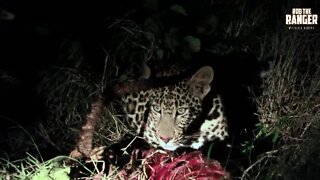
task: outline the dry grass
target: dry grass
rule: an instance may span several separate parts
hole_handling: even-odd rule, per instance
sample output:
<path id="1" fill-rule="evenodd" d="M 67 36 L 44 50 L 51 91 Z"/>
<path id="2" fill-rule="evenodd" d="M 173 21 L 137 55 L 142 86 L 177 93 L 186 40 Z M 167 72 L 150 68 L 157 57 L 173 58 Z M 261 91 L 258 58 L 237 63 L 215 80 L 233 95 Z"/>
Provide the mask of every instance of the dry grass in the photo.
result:
<path id="1" fill-rule="evenodd" d="M 295 179 L 310 178 L 317 173 L 309 170 L 319 166 L 318 159 L 312 159 L 313 156 L 319 156 L 319 144 L 318 139 L 320 134 L 316 132 L 319 128 L 320 110 L 320 53 L 315 50 L 319 47 L 320 37 L 318 32 L 284 32 L 282 33 L 267 36 L 262 42 L 260 60 L 271 59 L 269 71 L 263 76 L 263 92 L 261 96 L 256 99 L 258 107 L 258 115 L 262 125 L 260 125 L 262 134 L 270 136 L 277 136 L 277 141 L 274 141 L 274 149 L 270 151 L 262 153 L 258 158 L 243 174 L 242 179 L 260 179 L 262 174 L 265 178 Z"/>
<path id="2" fill-rule="evenodd" d="M 295 126 L 300 127 L 306 122 L 306 119 L 309 123 L 311 119 L 306 117 L 314 115 L 319 107 L 319 94 L 320 80 L 319 53 L 314 51 L 317 46 L 314 42 L 317 42 L 316 34 L 305 33 L 286 33 L 286 35 L 276 35 L 270 38 L 271 42 L 264 42 L 264 47 L 263 52 L 268 51 L 270 54 L 261 55 L 261 57 L 274 57 L 268 74 L 264 78 L 263 90 L 263 95 L 258 101 L 260 118 L 263 123 L 274 125 L 291 125 L 287 132 L 282 133 L 290 136 L 292 133 L 296 135 L 292 130 L 297 130 L 297 128 L 292 127 L 292 123 L 291 119 L 300 119 Z"/>
<path id="3" fill-rule="evenodd" d="M 108 146 L 119 141 L 122 136 L 131 131 L 119 115 L 122 113 L 119 107 L 119 102 L 109 93 L 111 88 L 115 82 L 131 79 L 135 79 L 140 76 L 140 71 L 139 66 L 142 61 L 148 61 L 152 56 L 154 45 L 153 38 L 143 31 L 137 24 L 132 21 L 123 19 L 117 19 L 108 26 L 108 33 L 113 39 L 104 44 L 101 44 L 101 49 L 105 54 L 105 60 L 99 65 L 98 69 L 90 64 L 82 52 L 83 51 L 81 43 L 65 40 L 62 46 L 63 50 L 61 60 L 57 62 L 57 66 L 51 68 L 42 75 L 43 78 L 39 86 L 39 91 L 43 98 L 47 112 L 45 119 L 39 123 L 36 132 L 47 143 L 59 150 L 65 150 L 69 151 L 74 148 L 82 125 L 84 124 L 85 116 L 90 110 L 91 103 L 94 102 L 97 97 L 105 95 L 106 102 L 104 103 L 107 107 L 103 113 L 103 115 L 98 122 L 94 136 L 94 148 L 101 145 Z M 62 137 L 58 139 L 52 137 Z"/>
<path id="4" fill-rule="evenodd" d="M 319 139 L 320 119 L 320 56 L 318 50 L 320 46 L 320 34 L 314 31 L 306 32 L 297 32 L 282 30 L 282 32 L 264 34 L 260 40 L 259 58 L 261 62 L 270 61 L 270 68 L 263 77 L 263 94 L 255 99 L 258 109 L 257 114 L 261 122 L 260 131 L 255 139 L 273 136 L 274 149 L 266 152 L 262 152 L 258 157 L 254 157 L 251 165 L 245 168 L 241 179 L 295 179 L 312 178 L 317 179 L 317 171 L 320 167 L 319 159 L 320 145 Z M 39 92 L 43 95 L 48 113 L 46 120 L 40 122 L 35 132 L 48 143 L 60 150 L 70 151 L 74 148 L 84 117 L 89 111 L 90 106 L 94 99 L 100 95 L 111 86 L 112 82 L 121 81 L 138 77 L 141 69 L 128 69 L 127 65 L 136 62 L 148 61 L 157 56 L 156 50 L 161 50 L 155 38 L 156 34 L 146 33 L 134 21 L 123 19 L 116 19 L 108 28 L 109 44 L 103 44 L 101 49 L 106 55 L 103 71 L 94 74 L 95 70 L 87 64 L 77 43 L 66 43 L 68 51 L 60 64 L 43 74 L 43 79 L 39 87 Z M 231 22 L 224 27 L 223 38 L 240 41 L 239 50 L 244 51 L 251 50 L 256 51 L 255 40 L 248 38 L 259 34 L 253 34 L 252 29 L 260 26 L 264 27 L 266 11 L 262 3 L 252 11 L 243 1 L 236 1 L 240 8 L 240 19 Z M 118 142 L 123 135 L 131 131 L 119 115 L 117 102 L 109 103 L 96 129 L 94 146 L 109 145 Z M 235 50 L 232 45 L 213 42 L 214 51 L 224 55 Z M 118 170 L 113 170 L 108 178 L 113 179 L 117 176 Z M 0 74 L 0 78 L 12 81 L 8 75 Z M 144 174 L 143 168 L 134 173 Z M 219 43 L 225 48 L 219 49 Z M 100 170 L 96 177 L 101 175 Z"/>
<path id="5" fill-rule="evenodd" d="M 37 132 L 42 132 L 42 137 L 59 137 L 63 139 L 55 139 L 56 148 L 64 149 L 68 149 L 72 148 L 74 141 L 77 137 L 85 115 L 89 110 L 91 101 L 99 94 L 99 88 L 98 88 L 77 70 L 74 68 L 56 68 L 47 74 L 41 84 L 40 90 L 45 98 L 46 106 L 48 110 L 48 118 L 44 122 L 40 122 L 44 125 L 38 127 L 51 127 L 49 128 L 42 128 Z"/>
<path id="6" fill-rule="evenodd" d="M 131 130 L 123 120 L 123 116 L 122 118 L 121 115 L 117 115 L 120 113 L 114 108 L 114 104 L 110 104 L 106 110 L 100 122 L 98 123 L 95 135 L 98 138 L 95 138 L 94 144 L 101 144 L 105 145 L 106 142 L 108 146 L 109 145 L 116 143 L 126 134 L 131 133 Z"/>

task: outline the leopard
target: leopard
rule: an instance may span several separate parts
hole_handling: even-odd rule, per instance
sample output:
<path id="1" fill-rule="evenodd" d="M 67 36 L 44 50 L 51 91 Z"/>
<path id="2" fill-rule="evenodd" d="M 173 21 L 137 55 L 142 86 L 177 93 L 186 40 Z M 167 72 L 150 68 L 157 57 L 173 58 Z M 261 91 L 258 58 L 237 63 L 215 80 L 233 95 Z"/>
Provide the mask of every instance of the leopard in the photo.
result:
<path id="1" fill-rule="evenodd" d="M 172 84 L 131 93 L 126 94 L 121 98 L 126 120 L 135 131 L 136 135 L 141 135 L 146 142 L 153 147 L 163 149 L 169 151 L 174 151 L 180 148 L 186 148 L 199 149 L 207 142 L 217 140 L 224 141 L 228 136 L 228 127 L 221 96 L 213 91 L 212 84 L 214 73 L 212 66 L 207 65 L 201 67 L 189 76 Z M 205 102 L 210 105 L 205 107 Z M 147 68 L 149 72 L 151 68 Z"/>

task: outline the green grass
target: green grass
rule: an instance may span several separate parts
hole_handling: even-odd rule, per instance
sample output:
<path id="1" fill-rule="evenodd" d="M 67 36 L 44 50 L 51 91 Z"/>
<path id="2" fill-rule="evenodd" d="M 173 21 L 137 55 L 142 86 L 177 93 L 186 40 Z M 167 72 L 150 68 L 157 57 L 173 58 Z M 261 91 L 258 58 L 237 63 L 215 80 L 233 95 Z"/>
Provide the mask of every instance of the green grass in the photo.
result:
<path id="1" fill-rule="evenodd" d="M 41 162 L 30 154 L 28 154 L 26 158 L 18 160 L 12 161 L 10 161 L 5 159 L 1 159 L 2 171 L 1 175 L 6 178 L 10 177 L 14 179 L 35 180 L 46 179 L 50 178 L 55 179 L 59 179 L 64 180 L 69 179 L 70 167 L 64 166 L 61 161 L 68 159 L 68 157 L 66 156 L 58 156 L 52 159 L 48 160 L 44 162 Z"/>

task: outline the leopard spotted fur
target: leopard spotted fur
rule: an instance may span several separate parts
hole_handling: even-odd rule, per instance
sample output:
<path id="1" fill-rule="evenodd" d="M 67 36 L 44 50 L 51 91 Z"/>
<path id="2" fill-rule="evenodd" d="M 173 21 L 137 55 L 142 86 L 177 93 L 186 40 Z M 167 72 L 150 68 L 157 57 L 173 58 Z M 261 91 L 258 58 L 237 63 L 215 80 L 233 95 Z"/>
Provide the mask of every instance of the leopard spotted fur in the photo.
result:
<path id="1" fill-rule="evenodd" d="M 213 69 L 209 66 L 205 66 L 201 68 L 190 77 L 182 80 L 170 85 L 133 93 L 126 94 L 123 98 L 123 105 L 127 120 L 131 123 L 137 134 L 142 134 L 144 139 L 151 145 L 155 147 L 160 147 L 166 150 L 173 151 L 181 147 L 190 147 L 194 149 L 200 148 L 205 142 L 217 139 L 223 140 L 228 136 L 227 123 L 223 110 L 223 106 L 219 95 L 213 94 L 210 101 L 210 108 L 204 109 L 204 100 L 208 95 L 211 89 L 211 83 L 213 79 Z"/>

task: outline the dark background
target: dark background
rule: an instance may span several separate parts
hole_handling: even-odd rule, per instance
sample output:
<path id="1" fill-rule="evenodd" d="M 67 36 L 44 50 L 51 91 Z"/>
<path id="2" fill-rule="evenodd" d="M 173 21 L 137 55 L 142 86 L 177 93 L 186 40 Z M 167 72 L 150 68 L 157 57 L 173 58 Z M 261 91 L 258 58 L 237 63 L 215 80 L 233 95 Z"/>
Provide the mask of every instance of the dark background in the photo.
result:
<path id="1" fill-rule="evenodd" d="M 241 138 L 247 138 L 252 134 L 245 132 L 252 130 L 257 120 L 254 115 L 256 108 L 246 87 L 250 86 L 254 87 L 257 94 L 261 93 L 259 88 L 260 82 L 259 75 L 262 65 L 258 60 L 256 52 L 257 42 L 255 38 L 268 33 L 278 33 L 284 25 L 284 14 L 290 13 L 292 7 L 301 7 L 312 8 L 313 13 L 318 13 L 319 1 L 286 1 L 282 2 L 268 1 L 259 2 L 253 1 L 242 1 L 248 6 L 247 13 L 253 13 L 255 9 L 263 4 L 268 15 L 262 23 L 252 28 L 237 38 L 225 38 L 221 36 L 224 23 L 240 18 L 237 3 L 226 1 L 175 1 L 159 1 L 156 10 L 149 6 L 147 1 L 132 1 L 128 0 L 114 1 L 105 0 L 96 2 L 90 1 L 35 1 L 1 0 L 0 9 L 9 11 L 16 16 L 13 20 L 0 20 L 0 113 L 2 146 L 4 150 L 12 149 L 7 147 L 10 134 L 16 132 L 11 128 L 20 125 L 27 130 L 47 117 L 48 110 L 44 105 L 43 98 L 37 87 L 43 76 L 51 67 L 64 65 L 64 57 L 68 56 L 70 52 L 64 46 L 65 41 L 77 42 L 81 48 L 81 54 L 92 71 L 100 72 L 106 55 L 102 47 L 106 49 L 112 49 L 121 39 L 114 38 L 114 32 L 109 31 L 108 26 L 116 19 L 131 19 L 138 25 L 142 27 L 147 17 L 159 16 L 164 31 L 168 32 L 169 27 L 173 25 L 183 27 L 185 31 L 179 31 L 179 35 L 196 34 L 194 27 L 207 13 L 212 11 L 220 19 L 217 30 L 212 34 L 199 35 L 203 47 L 210 48 L 212 44 L 220 43 L 229 47 L 236 47 L 234 51 L 226 55 L 212 55 L 202 51 L 194 55 L 194 59 L 208 59 L 215 57 L 222 60 L 211 63 L 217 68 L 218 82 L 221 86 L 219 90 L 224 97 L 231 130 L 237 134 L 242 134 Z M 182 4 L 190 13 L 186 19 L 179 16 L 173 16 L 165 10 L 174 4 Z M 244 52 L 242 48 L 243 43 L 250 47 L 248 52 Z M 163 33 L 158 33 L 159 39 L 164 38 Z M 173 54 L 170 48 L 164 49 Z M 204 6 L 213 2 L 211 7 Z M 235 138 L 239 142 L 244 140 Z M 238 118 L 243 120 L 238 122 Z M 68 151 L 64 148 L 63 152 Z M 54 153 L 62 153 L 58 151 Z"/>

